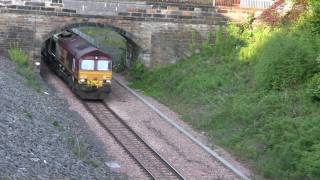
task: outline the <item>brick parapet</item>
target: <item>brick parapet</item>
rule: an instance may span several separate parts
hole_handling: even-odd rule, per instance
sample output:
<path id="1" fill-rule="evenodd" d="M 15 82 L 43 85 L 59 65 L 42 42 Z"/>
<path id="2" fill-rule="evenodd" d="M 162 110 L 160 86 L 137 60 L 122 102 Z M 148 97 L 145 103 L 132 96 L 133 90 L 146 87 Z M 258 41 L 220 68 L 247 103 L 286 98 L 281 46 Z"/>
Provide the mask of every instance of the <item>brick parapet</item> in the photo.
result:
<path id="1" fill-rule="evenodd" d="M 203 24 L 214 25 L 225 24 L 227 20 L 226 18 L 217 13 L 211 12 L 207 12 L 199 13 L 199 15 L 195 14 L 190 15 L 174 14 L 158 14 L 138 13 L 136 12 L 120 13 L 114 16 L 98 15 L 79 14 L 74 12 L 70 10 L 64 10 L 64 9 L 57 11 L 53 8 L 47 7 L 43 7 L 21 6 L 14 5 L 10 6 L 4 6 L 0 7 L 0 13 L 8 13 L 31 14 L 39 15 L 54 16 L 78 17 L 85 18 L 105 18 L 117 20 L 123 20 L 144 21 L 167 22 L 179 23 L 192 24 Z"/>

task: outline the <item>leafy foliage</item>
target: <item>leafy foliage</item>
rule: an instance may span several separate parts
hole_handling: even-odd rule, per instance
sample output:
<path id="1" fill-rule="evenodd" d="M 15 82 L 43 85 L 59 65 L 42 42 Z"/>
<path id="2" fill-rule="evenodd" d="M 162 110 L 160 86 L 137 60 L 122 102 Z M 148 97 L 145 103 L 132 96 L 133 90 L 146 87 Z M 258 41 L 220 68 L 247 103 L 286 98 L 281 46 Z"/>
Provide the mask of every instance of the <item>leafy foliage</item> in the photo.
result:
<path id="1" fill-rule="evenodd" d="M 274 35 L 268 39 L 268 41 L 263 47 L 255 52 L 259 54 L 257 66 L 255 66 L 257 83 L 261 86 L 265 88 L 277 89 L 277 90 L 295 86 L 303 82 L 319 70 L 316 60 L 319 50 L 317 47 L 314 47 L 315 42 L 314 38 L 305 33 L 300 35 L 294 34 L 287 34 L 287 29 L 285 34 L 285 32 L 274 33 Z"/>
<path id="2" fill-rule="evenodd" d="M 246 34 L 246 38 L 243 38 L 245 43 L 245 46 L 240 49 L 239 54 L 239 60 L 243 62 L 256 62 L 258 58 L 259 55 L 259 51 L 263 51 L 264 46 L 266 42 L 270 37 L 272 33 L 271 32 L 276 30 L 271 30 L 271 28 L 267 27 L 258 27 L 251 31 L 251 30 L 244 31 L 243 35 L 244 34 Z"/>
<path id="3" fill-rule="evenodd" d="M 200 54 L 195 54 L 188 58 L 180 61 L 172 66 L 144 72 L 139 75 L 139 79 L 134 81 L 132 86 L 143 90 L 147 94 L 155 97 L 182 115 L 183 119 L 199 130 L 204 131 L 213 142 L 223 146 L 248 162 L 262 175 L 266 178 L 275 179 L 320 179 L 320 102 L 311 98 L 320 96 L 320 67 L 317 59 L 320 55 L 320 38 L 317 32 L 310 28 L 317 19 L 312 19 L 316 16 L 309 16 L 310 11 L 296 23 L 276 28 L 269 27 L 251 28 L 247 25 L 238 26 L 230 25 L 225 29 L 221 28 L 217 30 L 215 46 L 205 43 L 198 47 L 202 49 Z"/>
<path id="4" fill-rule="evenodd" d="M 138 79 L 142 79 L 144 76 L 146 72 L 147 74 L 147 70 L 142 63 L 138 60 L 134 61 L 132 68 L 130 70 L 130 74 L 133 78 Z"/>
<path id="5" fill-rule="evenodd" d="M 316 0 L 309 0 L 310 2 L 311 11 L 310 14 L 310 25 L 311 31 L 315 33 L 320 34 L 320 1 Z"/>
<path id="6" fill-rule="evenodd" d="M 315 98 L 320 99 L 320 73 L 315 74 L 313 77 L 312 77 L 308 83 L 308 87 L 307 90 L 310 96 Z"/>
<path id="7" fill-rule="evenodd" d="M 236 48 L 238 41 L 239 43 L 238 34 L 240 33 L 240 29 L 234 24 L 229 24 L 228 28 L 227 29 L 220 27 L 218 29 L 216 33 L 216 37 L 214 49 L 215 54 L 225 60 L 231 60 L 233 56 L 234 58 L 234 53 L 236 52 Z"/>

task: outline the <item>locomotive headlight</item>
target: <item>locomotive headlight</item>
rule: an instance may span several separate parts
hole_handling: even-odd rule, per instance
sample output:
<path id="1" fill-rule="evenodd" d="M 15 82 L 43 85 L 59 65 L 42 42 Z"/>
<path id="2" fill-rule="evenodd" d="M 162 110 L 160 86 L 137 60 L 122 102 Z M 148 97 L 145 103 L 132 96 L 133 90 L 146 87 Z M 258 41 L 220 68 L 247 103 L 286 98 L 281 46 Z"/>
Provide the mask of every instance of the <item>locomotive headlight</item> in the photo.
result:
<path id="1" fill-rule="evenodd" d="M 104 83 L 111 83 L 111 80 L 103 80 Z"/>
<path id="2" fill-rule="evenodd" d="M 82 78 L 78 81 L 81 83 L 87 82 L 86 81 L 86 79 Z"/>

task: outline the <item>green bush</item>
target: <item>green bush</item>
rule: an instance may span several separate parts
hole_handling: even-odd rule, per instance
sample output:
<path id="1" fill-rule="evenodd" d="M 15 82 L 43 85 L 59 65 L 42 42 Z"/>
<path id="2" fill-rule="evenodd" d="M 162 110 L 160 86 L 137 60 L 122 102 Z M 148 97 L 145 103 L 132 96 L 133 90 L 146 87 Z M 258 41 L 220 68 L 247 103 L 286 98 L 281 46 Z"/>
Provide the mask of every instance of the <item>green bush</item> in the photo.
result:
<path id="1" fill-rule="evenodd" d="M 142 79 L 144 75 L 147 71 L 147 70 L 142 62 L 139 61 L 141 60 L 135 60 L 131 69 L 130 70 L 130 74 L 133 78 L 137 80 Z"/>
<path id="2" fill-rule="evenodd" d="M 233 59 L 235 53 L 237 49 L 236 50 L 237 45 L 239 42 L 239 36 L 240 30 L 236 25 L 232 24 L 231 24 L 227 27 L 229 28 L 219 27 L 217 31 L 216 30 L 215 38 L 216 36 L 214 49 L 215 53 L 215 56 L 217 56 L 223 59 L 224 60 L 228 60 L 226 61 Z"/>
<path id="3" fill-rule="evenodd" d="M 316 0 L 309 0 L 310 2 L 311 10 L 310 15 L 309 19 L 310 17 L 310 25 L 311 31 L 315 33 L 320 34 L 320 1 Z"/>
<path id="4" fill-rule="evenodd" d="M 302 177 L 306 177 L 309 179 L 319 179 L 320 175 L 320 170 L 319 172 L 320 166 L 320 143 L 319 143 L 311 146 L 307 151 L 303 153 L 302 158 L 301 164 L 298 165 L 298 168 L 302 170 L 298 171 L 299 175 Z M 319 128 L 317 129 L 312 129 L 314 130 L 318 130 L 319 133 L 320 129 Z M 313 132 L 316 133 L 316 131 Z M 307 166 L 304 165 L 308 164 L 307 165 Z M 319 123 L 318 121 L 317 123 Z M 310 143 L 310 140 L 309 141 Z"/>
<path id="5" fill-rule="evenodd" d="M 274 31 L 275 30 L 272 30 L 268 27 L 257 27 L 259 28 L 255 28 L 253 31 L 247 32 L 250 30 L 245 30 L 244 33 L 247 34 L 245 40 L 246 43 L 245 46 L 240 49 L 239 56 L 239 60 L 243 62 L 256 62 L 258 58 L 259 54 L 258 53 L 263 50 L 260 48 L 264 48 L 264 46 L 266 42 L 270 37 Z M 253 35 L 248 35 L 251 34 Z"/>
<path id="6" fill-rule="evenodd" d="M 307 92 L 311 97 L 315 98 L 320 99 L 320 73 L 315 74 L 311 79 L 310 79 L 308 83 Z"/>
<path id="7" fill-rule="evenodd" d="M 257 49 L 258 61 L 255 67 L 255 74 L 257 82 L 259 86 L 264 88 L 281 90 L 288 87 L 293 87 L 301 83 L 307 79 L 315 73 L 319 71 L 319 68 L 316 59 L 319 50 L 315 45 L 315 41 L 319 41 L 319 39 L 315 40 L 310 36 L 308 34 L 306 35 L 287 34 L 287 32 L 279 32 L 270 37 L 266 43 L 264 44 L 263 48 Z"/>

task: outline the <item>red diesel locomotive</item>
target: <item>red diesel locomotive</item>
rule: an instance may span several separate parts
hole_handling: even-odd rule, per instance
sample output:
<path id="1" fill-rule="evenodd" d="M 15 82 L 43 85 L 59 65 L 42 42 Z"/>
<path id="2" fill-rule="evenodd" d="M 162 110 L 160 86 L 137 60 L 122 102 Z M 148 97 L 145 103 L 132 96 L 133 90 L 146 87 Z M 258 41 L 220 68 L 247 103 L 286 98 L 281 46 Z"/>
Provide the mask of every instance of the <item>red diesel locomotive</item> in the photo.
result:
<path id="1" fill-rule="evenodd" d="M 54 35 L 47 41 L 45 46 L 42 51 L 43 59 L 49 66 L 52 69 L 66 82 L 77 95 L 84 99 L 101 99 L 111 91 L 112 71 L 112 58 L 107 54 L 98 49 L 77 34 L 71 31 L 65 31 Z"/>

